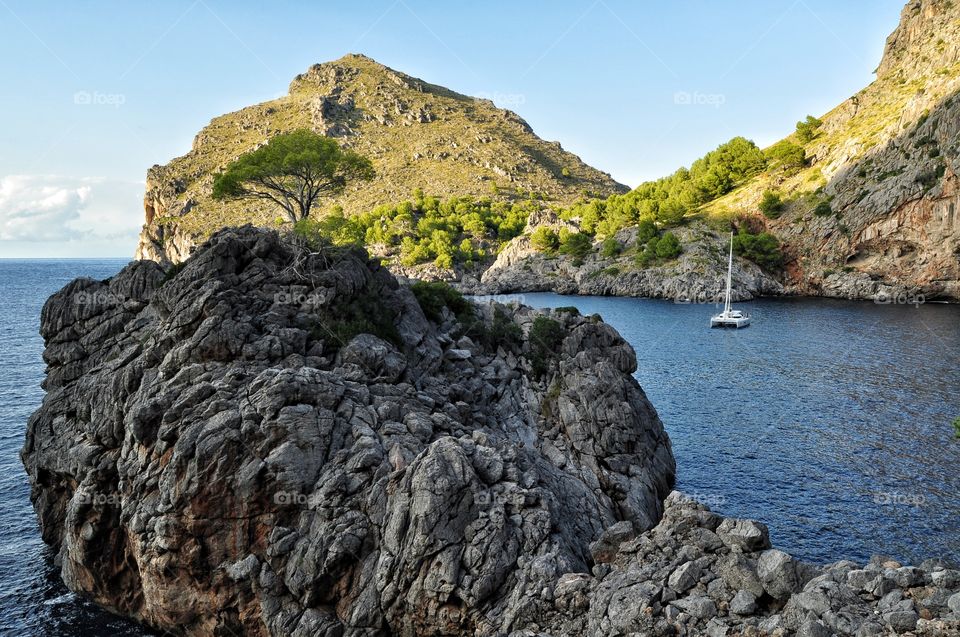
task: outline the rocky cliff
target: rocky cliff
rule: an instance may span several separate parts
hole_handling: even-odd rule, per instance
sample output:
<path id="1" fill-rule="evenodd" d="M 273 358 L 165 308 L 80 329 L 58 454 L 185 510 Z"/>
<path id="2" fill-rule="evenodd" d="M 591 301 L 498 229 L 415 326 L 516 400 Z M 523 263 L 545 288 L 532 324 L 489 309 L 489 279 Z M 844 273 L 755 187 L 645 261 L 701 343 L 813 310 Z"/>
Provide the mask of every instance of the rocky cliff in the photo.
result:
<path id="1" fill-rule="evenodd" d="M 581 259 L 559 254 L 545 254 L 532 247 L 529 232 L 538 225 L 548 225 L 534 220 L 524 235 L 513 240 L 504 247 L 491 265 L 478 277 L 465 276 L 457 286 L 465 292 L 483 295 L 494 295 L 513 292 L 551 291 L 561 294 L 616 296 L 631 296 L 669 299 L 681 303 L 723 304 L 728 263 L 729 235 L 721 234 L 702 224 L 694 224 L 674 230 L 685 247 L 678 258 L 656 266 L 640 268 L 635 265 L 633 252 L 628 249 L 636 243 L 636 228 L 627 228 L 617 233 L 616 238 L 624 253 L 611 257 L 602 257 L 598 241 L 592 253 Z M 785 288 L 777 278 L 746 259 L 735 257 L 732 278 L 732 298 L 737 301 L 784 294 Z"/>
<path id="2" fill-rule="evenodd" d="M 888 39 L 875 81 L 825 115 L 818 135 L 805 146 L 810 165 L 796 174 L 766 174 L 710 205 L 710 210 L 756 214 L 762 193 L 773 189 L 789 201 L 783 214 L 767 224 L 786 244 L 790 258 L 785 281 L 790 292 L 866 299 L 893 291 L 922 294 L 928 299 L 960 299 L 960 219 L 957 174 L 960 169 L 960 148 L 957 141 L 960 106 L 960 6 L 949 0 L 910 0 L 903 9 L 899 26 Z M 801 141 L 792 135 L 787 141 Z"/>
<path id="3" fill-rule="evenodd" d="M 361 251 L 310 247 L 249 226 L 217 233 L 181 267 L 166 273 L 153 261 L 134 262 L 109 281 L 76 280 L 48 300 L 41 319 L 48 369 L 44 404 L 30 420 L 23 454 L 44 539 L 56 549 L 64 582 L 102 606 L 162 630 L 188 635 L 493 634 L 523 626 L 545 613 L 555 582 L 566 572 L 588 573 L 594 561 L 589 548 L 614 523 L 640 532 L 657 524 L 675 472 L 670 444 L 656 413 L 633 378 L 636 361 L 632 348 L 598 317 L 489 305 L 481 307 L 428 293 L 420 299 Z"/>
<path id="4" fill-rule="evenodd" d="M 528 237 L 516 238 L 479 282 L 468 281 L 469 288 L 481 291 L 541 289 L 590 294 L 676 296 L 676 290 L 711 291 L 723 280 L 714 257 L 718 235 L 709 228 L 732 218 L 766 228 L 781 240 L 785 257 L 783 270 L 764 274 L 740 260 L 735 288 L 741 298 L 776 293 L 831 296 L 860 299 L 960 300 L 960 135 L 960 6 L 950 0 L 910 0 L 903 9 L 900 24 L 888 39 L 875 81 L 825 115 L 811 141 L 792 134 L 782 141 L 804 146 L 807 164 L 797 170 L 782 170 L 773 165 L 729 193 L 703 206 L 688 222 L 693 227 L 685 232 L 684 249 L 692 255 L 666 268 L 637 269 L 626 259 L 605 259 L 596 255 L 580 266 L 567 259 L 546 259 L 528 249 Z M 776 219 L 765 219 L 758 207 L 766 192 L 776 193 L 785 203 Z M 603 276 L 604 271 L 616 271 L 616 277 Z M 697 217 L 713 222 L 704 225 Z"/>
<path id="5" fill-rule="evenodd" d="M 314 65 L 293 80 L 286 96 L 218 117 L 196 135 L 191 151 L 165 165 L 152 166 L 146 177 L 145 222 L 136 256 L 166 263 L 183 261 L 194 247 L 221 228 L 249 223 L 274 227 L 278 214 L 269 205 L 251 206 L 250 202 L 218 202 L 211 199 L 213 176 L 229 162 L 258 147 L 276 134 L 306 128 L 337 139 L 338 143 L 370 158 L 378 175 L 374 182 L 352 187 L 328 205 L 340 204 L 348 214 L 368 211 L 381 204 L 393 204 L 409 198 L 417 187 L 436 197 L 470 195 L 508 201 L 526 198 L 533 192 L 547 203 L 568 204 L 586 194 L 604 196 L 628 189 L 555 144 L 540 139 L 519 115 L 497 107 L 488 99 L 470 97 L 398 72 L 361 55 L 348 55 L 336 61 Z"/>
<path id="6" fill-rule="evenodd" d="M 934 559 L 912 568 L 879 556 L 864 566 L 846 562 L 814 567 L 773 548 L 763 523 L 721 517 L 681 493 L 668 494 L 676 473 L 669 438 L 632 374 L 637 364 L 632 348 L 602 320 L 562 309 L 545 313 L 518 306 L 474 305 L 440 287 L 406 288 L 361 251 L 317 246 L 250 226 L 218 232 L 181 267 L 165 272 L 152 261 L 135 262 L 108 281 L 78 279 L 49 299 L 42 312 L 47 396 L 29 422 L 23 456 L 44 538 L 54 549 L 67 586 L 106 608 L 171 634 L 302 636 L 470 635 L 557 636 L 604 635 L 960 635 L 960 571 Z"/>

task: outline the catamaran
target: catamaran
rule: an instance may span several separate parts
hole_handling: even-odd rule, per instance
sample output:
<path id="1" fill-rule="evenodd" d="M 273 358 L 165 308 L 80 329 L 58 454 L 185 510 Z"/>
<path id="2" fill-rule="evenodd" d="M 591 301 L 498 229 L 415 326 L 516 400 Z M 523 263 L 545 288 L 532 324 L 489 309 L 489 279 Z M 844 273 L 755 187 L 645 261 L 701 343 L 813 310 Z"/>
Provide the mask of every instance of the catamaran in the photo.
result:
<path id="1" fill-rule="evenodd" d="M 733 250 L 733 233 L 731 232 L 727 279 L 726 280 L 726 289 L 724 310 L 719 314 L 712 317 L 710 323 L 711 327 L 728 327 L 739 328 L 748 326 L 750 323 L 750 317 L 739 310 L 731 309 L 732 262 Z"/>

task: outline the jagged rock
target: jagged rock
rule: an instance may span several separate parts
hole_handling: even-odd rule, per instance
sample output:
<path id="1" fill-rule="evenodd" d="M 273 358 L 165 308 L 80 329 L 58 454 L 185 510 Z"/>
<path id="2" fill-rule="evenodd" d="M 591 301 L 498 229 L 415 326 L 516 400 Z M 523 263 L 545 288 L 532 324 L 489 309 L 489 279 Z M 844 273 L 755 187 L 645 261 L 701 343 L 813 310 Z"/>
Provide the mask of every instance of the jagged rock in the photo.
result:
<path id="1" fill-rule="evenodd" d="M 729 606 L 730 612 L 744 616 L 753 614 L 756 609 L 756 596 L 748 590 L 739 590 L 731 601 Z"/>
<path id="2" fill-rule="evenodd" d="M 745 551 L 759 551 L 770 547 L 769 532 L 766 525 L 753 520 L 726 519 L 716 529 L 717 534 L 727 547 L 741 549 Z"/>
<path id="3" fill-rule="evenodd" d="M 217 232 L 179 271 L 167 275 L 152 262 L 135 262 L 107 282 L 76 280 L 46 302 L 41 320 L 48 367 L 45 402 L 30 420 L 23 454 L 44 539 L 55 548 L 66 585 L 112 611 L 178 635 L 490 634 L 520 629 L 554 612 L 582 612 L 589 604 L 591 544 L 616 537 L 610 548 L 657 523 L 675 470 L 669 442 L 655 411 L 632 376 L 636 362 L 628 343 L 602 322 L 566 313 L 550 313 L 564 337 L 542 377 L 531 374 L 527 339 L 487 345 L 464 338 L 452 314 L 439 325 L 426 319 L 413 294 L 361 251 L 329 248 L 315 253 L 270 231 L 248 227 Z M 539 313 L 528 308 L 476 307 L 480 325 L 491 325 L 495 312 L 505 312 L 525 334 Z"/>
<path id="4" fill-rule="evenodd" d="M 685 563 L 676 569 L 670 576 L 668 580 L 668 584 L 670 588 L 678 593 L 683 593 L 697 584 L 701 575 L 701 569 L 695 562 L 691 561 Z"/>
<path id="5" fill-rule="evenodd" d="M 803 587 L 802 574 L 798 573 L 798 564 L 790 555 L 775 549 L 762 552 L 757 564 L 757 572 L 765 591 L 775 599 L 783 600 L 800 591 Z"/>

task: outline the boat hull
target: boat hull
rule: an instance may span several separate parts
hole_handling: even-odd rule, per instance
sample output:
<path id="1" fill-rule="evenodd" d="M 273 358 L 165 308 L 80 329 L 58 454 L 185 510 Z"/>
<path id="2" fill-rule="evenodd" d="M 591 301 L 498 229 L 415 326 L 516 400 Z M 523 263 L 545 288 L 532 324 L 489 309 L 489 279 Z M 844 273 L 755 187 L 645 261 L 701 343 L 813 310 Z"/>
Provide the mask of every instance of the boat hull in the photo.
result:
<path id="1" fill-rule="evenodd" d="M 730 317 L 716 316 L 711 318 L 711 327 L 724 327 L 737 329 L 749 326 L 750 322 L 750 317 Z"/>

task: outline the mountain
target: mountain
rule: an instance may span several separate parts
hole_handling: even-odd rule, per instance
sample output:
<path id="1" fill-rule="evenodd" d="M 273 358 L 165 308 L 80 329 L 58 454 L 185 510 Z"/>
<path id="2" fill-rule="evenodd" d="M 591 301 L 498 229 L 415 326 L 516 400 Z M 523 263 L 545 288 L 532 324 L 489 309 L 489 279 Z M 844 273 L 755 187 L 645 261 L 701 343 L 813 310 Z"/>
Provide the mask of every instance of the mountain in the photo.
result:
<path id="1" fill-rule="evenodd" d="M 766 268 L 764 273 L 746 258 L 737 258 L 733 284 L 738 298 L 781 293 L 916 303 L 928 300 L 960 300 L 960 102 L 960 8 L 949 0 L 913 0 L 904 7 L 899 25 L 889 38 L 874 82 L 823 116 L 798 123 L 797 131 L 766 150 L 767 163 L 746 178 L 723 184 L 724 171 L 715 172 L 697 184 L 688 183 L 670 203 L 694 201 L 681 220 L 661 222 L 682 240 L 681 258 L 638 265 L 636 256 L 645 246 L 635 243 L 637 210 L 618 219 L 609 210 L 655 191 L 673 188 L 689 174 L 709 171 L 709 164 L 745 142 L 741 137 L 668 178 L 642 185 L 624 197 L 597 202 L 612 218 L 615 247 L 605 256 L 597 240 L 591 253 L 572 257 L 536 250 L 529 241 L 538 228 L 533 224 L 501 250 L 495 262 L 479 278 L 465 277 L 463 288 L 482 293 L 548 289 L 568 293 L 649 296 L 691 300 L 714 300 L 722 285 L 729 230 L 752 232 L 748 239 L 756 243 L 758 235 L 780 243 L 779 250 L 747 255 Z M 591 230 L 587 215 L 596 216 L 596 206 L 562 218 L 570 231 Z M 557 230 L 557 220 L 535 216 L 530 219 Z"/>
<path id="2" fill-rule="evenodd" d="M 883 286 L 931 298 L 960 299 L 960 180 L 960 141 L 960 6 L 949 0 L 910 0 L 903 9 L 899 25 L 889 37 L 874 82 L 821 117 L 819 135 L 804 145 L 810 165 L 795 174 L 766 173 L 708 205 L 708 213 L 755 212 L 765 191 L 776 191 L 788 202 L 779 218 L 767 221 L 768 228 L 784 241 L 789 256 L 785 281 L 793 292 L 860 298 L 868 298 L 883 292 Z M 796 134 L 784 141 L 803 143 Z"/>
<path id="3" fill-rule="evenodd" d="M 469 195 L 507 201 L 535 198 L 561 206 L 585 196 L 603 196 L 628 190 L 609 176 L 589 166 L 557 144 L 541 140 L 521 117 L 486 100 L 466 96 L 390 69 L 363 55 L 348 55 L 336 61 L 315 65 L 294 79 L 286 96 L 216 118 L 196 136 L 191 151 L 163 166 L 154 166 L 148 171 L 144 204 L 146 221 L 137 252 L 138 257 L 179 263 L 196 243 L 224 226 L 248 224 L 273 225 L 278 214 L 267 206 L 241 202 L 218 202 L 211 199 L 213 175 L 230 161 L 263 144 L 273 135 L 304 127 L 337 139 L 339 143 L 370 158 L 378 174 L 375 181 L 350 188 L 335 200 L 348 214 L 368 211 L 381 204 L 395 203 L 408 198 L 417 187 L 436 198 Z"/>

